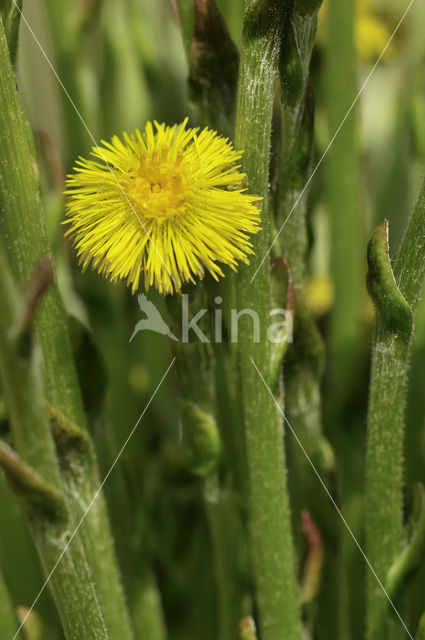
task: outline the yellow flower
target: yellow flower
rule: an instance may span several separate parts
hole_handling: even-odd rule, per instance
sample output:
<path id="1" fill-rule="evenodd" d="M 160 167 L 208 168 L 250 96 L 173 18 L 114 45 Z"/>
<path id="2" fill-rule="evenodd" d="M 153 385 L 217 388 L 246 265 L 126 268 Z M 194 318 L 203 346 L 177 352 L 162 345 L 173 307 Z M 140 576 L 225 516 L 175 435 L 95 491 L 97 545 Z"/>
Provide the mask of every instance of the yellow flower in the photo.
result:
<path id="1" fill-rule="evenodd" d="M 365 0 L 358 0 L 357 5 L 355 28 L 355 39 L 357 52 L 360 59 L 364 62 L 372 62 L 378 59 L 384 49 L 383 60 L 389 60 L 395 53 L 395 48 L 392 40 L 387 47 L 391 37 L 391 33 L 384 21 L 375 15 L 371 8 L 370 3 Z"/>
<path id="2" fill-rule="evenodd" d="M 318 274 L 312 277 L 307 283 L 304 291 L 305 301 L 308 308 L 314 316 L 320 317 L 329 311 L 332 307 L 334 299 L 334 289 L 333 284 L 329 276 L 325 274 L 320 275 Z"/>
<path id="3" fill-rule="evenodd" d="M 135 292 L 143 271 L 146 290 L 153 285 L 163 294 L 179 291 L 183 283 L 194 281 L 208 270 L 215 279 L 224 275 L 219 263 L 229 265 L 234 271 L 239 260 L 248 262 L 247 255 L 253 253 L 248 234 L 259 232 L 260 211 L 258 205 L 261 198 L 245 193 L 246 175 L 240 172 L 237 163 L 241 156 L 227 139 L 208 129 L 186 128 L 187 118 L 181 125 L 167 126 L 148 122 L 143 133 L 123 134 L 122 140 L 117 136 L 92 150 L 93 160 L 78 159 L 74 174 L 67 177 L 67 214 L 70 227 L 67 232 L 73 239 L 83 270 L 90 264 L 114 282 L 124 278 Z"/>

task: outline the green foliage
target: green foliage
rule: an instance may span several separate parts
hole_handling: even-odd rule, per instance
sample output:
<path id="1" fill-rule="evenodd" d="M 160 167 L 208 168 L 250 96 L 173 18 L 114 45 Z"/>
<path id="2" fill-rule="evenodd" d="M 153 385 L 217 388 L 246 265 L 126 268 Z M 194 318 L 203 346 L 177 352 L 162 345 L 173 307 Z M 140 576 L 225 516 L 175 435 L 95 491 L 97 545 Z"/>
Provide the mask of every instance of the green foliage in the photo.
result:
<path id="1" fill-rule="evenodd" d="M 0 4 L 0 16 L 2 20 L 5 31 L 11 61 L 13 65 L 15 65 L 17 56 L 18 46 L 19 30 L 21 14 L 23 4 L 23 0 L 18 0 L 15 2 L 12 0 L 2 0 Z"/>
<path id="2" fill-rule="evenodd" d="M 11 640 L 22 621 L 20 639 L 151 640 L 350 640 L 366 636 L 367 640 L 424 639 L 425 519 L 424 485 L 425 235 L 423 36 L 425 5 L 415 2 L 376 69 L 371 43 L 392 33 L 406 8 L 399 0 L 357 3 L 353 0 L 313 0 L 61 0 L 24 2 L 23 12 L 67 92 L 61 87 L 12 0 L 0 0 L 0 505 L 0 637 Z M 189 297 L 189 319 L 205 308 L 198 326 L 210 342 L 201 342 L 193 332 L 182 342 L 183 298 L 146 293 L 178 340 L 148 331 L 132 332 L 141 317 L 136 301 L 123 286 L 108 284 L 92 272 L 82 273 L 62 233 L 64 174 L 102 138 L 143 127 L 148 118 L 170 125 L 188 116 L 197 125 L 216 129 L 241 149 L 246 190 L 261 196 L 261 232 L 249 239 L 253 246 L 250 262 L 216 282 L 208 276 L 184 288 Z M 231 309 L 256 311 L 261 325 L 257 343 L 251 316 L 240 316 L 237 343 L 231 342 Z M 283 310 L 290 326 L 277 329 Z M 44 576 L 54 570 L 38 599 Z M 215 343 L 217 318 L 223 321 Z"/>

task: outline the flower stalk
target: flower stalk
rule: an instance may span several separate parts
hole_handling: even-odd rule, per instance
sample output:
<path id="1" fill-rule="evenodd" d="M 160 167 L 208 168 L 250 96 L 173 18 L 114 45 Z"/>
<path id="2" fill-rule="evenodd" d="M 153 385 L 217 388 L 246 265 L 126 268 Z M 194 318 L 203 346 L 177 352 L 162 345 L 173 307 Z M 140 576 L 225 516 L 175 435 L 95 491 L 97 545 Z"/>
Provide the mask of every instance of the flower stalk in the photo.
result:
<path id="1" fill-rule="evenodd" d="M 253 238 L 255 254 L 248 267 L 241 268 L 237 280 L 237 302 L 240 309 L 251 309 L 258 313 L 261 331 L 259 344 L 253 342 L 253 328 L 249 321 L 240 326 L 238 350 L 248 471 L 250 544 L 255 580 L 260 630 L 264 640 L 280 640 L 283 634 L 290 640 L 298 640 L 301 636 L 298 595 L 285 473 L 285 458 L 283 444 L 283 427 L 281 417 L 255 367 L 270 383 L 271 365 L 271 346 L 266 337 L 266 330 L 270 305 L 270 277 L 268 259 L 262 261 L 269 247 L 267 200 L 271 126 L 273 101 L 284 18 L 285 3 L 246 0 L 245 5 L 244 24 L 237 99 L 235 142 L 237 148 L 245 149 L 242 164 L 248 176 L 250 190 L 264 198 L 262 210 L 262 231 Z"/>
<path id="2" fill-rule="evenodd" d="M 241 579 L 240 563 L 243 532 L 238 511 L 235 506 L 235 497 L 229 482 L 228 474 L 222 474 L 225 436 L 217 417 L 217 403 L 215 382 L 216 370 L 215 353 L 210 343 L 203 343 L 196 339 L 185 344 L 173 341 L 172 345 L 177 364 L 180 398 L 180 410 L 182 426 L 182 444 L 187 468 L 202 481 L 206 515 L 209 527 L 213 552 L 218 608 L 218 637 L 222 640 L 233 640 L 239 619 L 243 613 L 243 604 L 245 589 Z M 191 289 L 192 303 L 191 307 L 195 311 L 207 304 L 208 288 L 205 284 L 198 284 L 196 290 Z M 174 318 L 180 314 L 179 300 L 169 299 L 168 307 Z M 211 342 L 210 317 L 206 316 L 200 323 L 203 332 Z"/>

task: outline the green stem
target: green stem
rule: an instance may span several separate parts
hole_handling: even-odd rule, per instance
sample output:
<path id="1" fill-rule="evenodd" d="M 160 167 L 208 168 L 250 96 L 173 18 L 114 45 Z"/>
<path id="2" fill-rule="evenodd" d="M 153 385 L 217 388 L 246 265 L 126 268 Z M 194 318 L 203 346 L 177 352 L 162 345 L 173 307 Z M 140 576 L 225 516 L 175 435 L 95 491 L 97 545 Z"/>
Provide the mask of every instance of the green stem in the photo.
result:
<path id="1" fill-rule="evenodd" d="M 306 308 L 300 289 L 296 291 L 293 343 L 289 347 L 284 369 L 285 391 L 286 404 L 285 409 L 288 420 L 300 439 L 311 460 L 318 466 L 321 460 L 320 448 L 323 437 L 321 419 L 320 384 L 324 362 L 324 347 L 322 339 Z M 315 493 L 311 483 L 308 478 L 311 474 L 311 468 L 306 457 L 299 447 L 298 443 L 291 440 L 288 444 L 288 454 L 291 460 L 293 471 L 290 481 L 294 498 L 294 508 L 297 519 L 303 507 L 311 510 L 313 506 L 310 502 Z M 316 519 L 318 515 L 313 509 L 313 515 Z M 312 478 L 312 482 L 316 484 L 316 478 Z"/>
<path id="2" fill-rule="evenodd" d="M 259 370 L 266 381 L 271 379 L 271 345 L 265 334 L 269 323 L 270 295 L 269 262 L 264 260 L 256 276 L 252 279 L 269 247 L 267 211 L 268 178 L 272 109 L 282 31 L 284 7 L 282 2 L 253 2 L 249 0 L 245 2 L 244 27 L 239 78 L 235 140 L 236 148 L 244 150 L 242 165 L 248 175 L 250 191 L 264 197 L 262 231 L 252 239 L 255 254 L 249 266 L 241 268 L 237 280 L 237 300 L 239 309 L 251 309 L 258 314 L 260 329 L 260 342 L 253 342 L 252 318 L 245 318 L 239 332 L 238 345 L 250 494 L 250 544 L 254 570 L 261 635 L 264 640 L 281 640 L 283 635 L 289 640 L 300 640 L 301 634 L 298 597 L 285 470 L 282 419 L 255 367 Z"/>
<path id="3" fill-rule="evenodd" d="M 323 438 L 320 387 L 324 364 L 324 344 L 319 332 L 305 305 L 301 291 L 296 288 L 293 343 L 289 345 L 284 365 L 285 411 L 288 420 L 301 442 L 309 457 L 324 479 L 334 480 L 335 469 L 329 465 L 329 443 Z M 343 571 L 341 536 L 342 524 L 338 515 L 334 509 L 330 509 L 328 497 L 325 493 L 318 494 L 317 480 L 305 455 L 294 438 L 289 438 L 287 447 L 288 451 L 289 484 L 294 513 L 294 525 L 298 523 L 302 509 L 308 509 L 324 536 L 326 548 L 325 555 L 326 563 L 324 568 L 327 587 L 319 592 L 320 601 L 319 610 L 312 615 L 312 607 L 306 609 L 306 616 L 310 624 L 322 629 L 330 637 L 337 637 L 341 640 L 348 638 L 348 604 L 346 578 Z M 337 612 L 331 618 L 325 613 L 332 602 L 338 602 Z M 329 490 L 335 495 L 335 486 L 332 482 Z"/>
<path id="4" fill-rule="evenodd" d="M 1 177 L 0 200 L 0 211 L 3 237 L 8 251 L 13 273 L 20 282 L 24 281 L 41 255 L 47 254 L 49 250 L 43 213 L 38 192 L 38 169 L 30 151 L 26 137 L 26 125 L 16 90 L 14 76 L 10 64 L 3 30 L 0 28 L 0 125 L 2 133 L 0 140 L 0 173 Z M 37 333 L 44 355 L 44 375 L 47 395 L 50 401 L 78 425 L 85 425 L 85 417 L 75 369 L 72 357 L 71 347 L 61 301 L 56 286 L 51 286 L 45 295 L 36 318 Z"/>
<path id="5" fill-rule="evenodd" d="M 296 286 L 303 286 L 306 272 L 306 258 L 308 241 L 306 220 L 307 200 L 306 186 L 311 168 L 314 116 L 314 100 L 312 90 L 309 84 L 309 66 L 317 24 L 317 14 L 319 3 L 313 1 L 307 12 L 301 1 L 295 2 L 288 26 L 288 38 L 280 57 L 281 144 L 278 171 L 278 180 L 275 201 L 277 228 L 282 230 L 279 240 L 282 255 L 290 262 Z"/>
<path id="6" fill-rule="evenodd" d="M 358 112 L 355 106 L 341 127 L 341 125 L 357 94 L 357 67 L 354 37 L 356 0 L 328 0 L 327 45 L 325 55 L 325 78 L 324 87 L 330 140 L 338 132 L 324 160 L 325 174 L 329 212 L 331 255 L 331 275 L 334 287 L 334 301 L 330 316 L 327 383 L 327 392 L 324 397 L 324 412 L 337 458 L 344 456 L 347 445 L 345 441 L 347 429 L 345 407 L 353 387 L 353 379 L 358 378 L 362 339 L 362 317 L 366 296 L 364 289 L 364 224 L 361 205 L 361 178 L 360 155 L 358 140 Z M 340 464 L 338 481 L 341 487 L 342 511 L 346 511 L 354 484 L 352 462 Z M 346 545 L 346 531 L 341 529 L 339 538 L 343 551 L 339 562 L 346 577 L 349 558 L 347 551 L 353 547 Z M 343 627 L 339 632 L 347 634 L 346 625 L 343 621 L 346 616 L 345 606 L 339 606 L 338 610 Z M 345 589 L 339 584 L 338 593 L 343 599 Z"/>
<path id="7" fill-rule="evenodd" d="M 307 183 L 312 170 L 312 146 L 314 135 L 314 96 L 309 81 L 309 67 L 317 24 L 317 12 L 321 2 L 305 2 L 298 0 L 294 4 L 289 22 L 288 39 L 280 58 L 281 143 L 275 203 L 277 227 L 283 230 L 279 237 L 281 253 L 290 263 L 296 288 L 294 327 L 294 341 L 289 347 L 284 367 L 285 409 L 288 420 L 305 448 L 310 458 L 323 475 L 323 461 L 322 404 L 320 390 L 324 359 L 324 344 L 305 306 L 301 292 L 298 288 L 304 285 L 307 272 L 308 229 L 306 220 L 308 199 Z M 326 543 L 332 552 L 326 555 L 325 575 L 329 586 L 320 592 L 319 616 L 311 616 L 312 607 L 308 607 L 305 614 L 311 627 L 315 621 L 318 628 L 324 628 L 329 636 L 338 636 L 341 640 L 348 637 L 348 616 L 347 597 L 339 535 L 340 521 L 333 511 L 329 512 L 326 495 L 315 499 L 317 478 L 312 477 L 309 463 L 295 440 L 291 437 L 288 442 L 289 478 L 290 494 L 293 501 L 295 527 L 298 523 L 302 508 L 308 508 L 326 535 Z M 338 602 L 337 615 L 320 617 L 321 611 L 326 611 L 330 602 Z"/>
<path id="8" fill-rule="evenodd" d="M 385 222 L 375 232 L 369 244 L 368 257 L 369 266 L 368 283 L 370 293 L 376 307 L 376 325 L 373 345 L 368 422 L 366 470 L 366 525 L 368 557 L 377 574 L 385 583 L 390 569 L 401 553 L 404 541 L 403 522 L 403 468 L 402 461 L 404 412 L 413 321 L 425 274 L 425 199 L 423 182 L 417 203 L 411 217 L 395 263 L 394 276 L 388 257 L 388 228 Z M 374 639 L 400 637 L 400 623 L 389 613 L 388 604 L 382 590 L 373 576 L 369 576 L 367 587 L 367 638 Z"/>
<path id="9" fill-rule="evenodd" d="M 2 134 L 0 141 L 0 208 L 2 229 L 13 272 L 18 282 L 23 282 L 39 257 L 48 252 L 48 247 L 43 213 L 39 197 L 35 164 L 30 152 L 25 134 L 25 122 L 18 97 L 3 30 L 0 27 L 0 127 Z M 35 318 L 36 331 L 43 355 L 43 377 L 45 393 L 49 401 L 69 419 L 81 428 L 85 429 L 86 423 L 80 389 L 78 383 L 65 316 L 57 288 L 54 283 L 49 289 L 41 302 Z M 93 574 L 101 607 L 103 611 L 108 630 L 113 637 L 117 633 L 124 639 L 130 639 L 132 635 L 121 587 L 106 510 L 106 506 L 102 495 L 98 495 L 90 509 L 79 531 Z M 91 471 L 82 469 L 78 472 L 65 470 L 63 479 L 69 508 L 76 526 L 81 520 L 96 491 Z M 47 443 L 39 448 L 46 452 Z"/>
<path id="10" fill-rule="evenodd" d="M 238 621 L 243 613 L 242 600 L 244 590 L 241 586 L 241 557 L 240 550 L 243 545 L 241 522 L 235 512 L 234 504 L 231 504 L 234 499 L 230 491 L 221 487 L 217 474 L 213 473 L 204 479 L 204 492 L 207 516 L 210 529 L 213 550 L 219 612 L 219 621 L 217 637 L 221 640 L 234 640 Z"/>
<path id="11" fill-rule="evenodd" d="M 374 336 L 368 418 L 367 452 L 366 461 L 366 510 L 367 556 L 378 576 L 382 581 L 402 549 L 403 539 L 402 516 L 402 440 L 404 407 L 407 377 L 408 355 L 408 346 L 396 336 L 387 334 L 380 324 L 378 319 Z M 390 635 L 388 617 L 392 616 L 385 595 L 373 575 L 367 574 L 367 639 L 374 640 L 389 638 L 399 638 L 401 630 L 399 624 L 391 624 L 392 630 Z"/>
<path id="12" fill-rule="evenodd" d="M 133 493 L 124 469 L 116 468 L 104 488 L 120 567 L 126 587 L 129 608 L 136 638 L 148 638 L 152 640 L 165 640 L 166 632 L 160 596 L 151 567 L 148 544 L 146 540 L 149 534 L 145 532 L 147 514 L 144 502 L 132 500 Z M 100 434 L 95 440 L 102 476 L 106 474 L 113 463 L 119 449 L 116 444 L 116 440 L 106 415 L 102 412 L 97 418 L 94 430 Z M 140 449 L 137 449 L 140 467 Z M 140 522 L 140 526 L 135 526 L 135 521 Z M 127 431 L 130 421 L 126 425 Z"/>
<path id="13" fill-rule="evenodd" d="M 228 473 L 221 469 L 222 442 L 225 442 L 224 434 L 220 437 L 216 416 L 215 353 L 210 343 L 201 343 L 196 336 L 195 341 L 186 343 L 172 342 L 178 371 L 181 416 L 183 432 L 183 442 L 186 464 L 191 471 L 202 478 L 206 513 L 210 531 L 214 562 L 218 608 L 218 637 L 222 640 L 233 640 L 242 611 L 245 589 L 241 579 L 241 549 L 243 549 L 243 531 L 239 514 L 237 510 L 233 484 L 228 479 Z M 189 313 L 191 317 L 201 308 L 208 307 L 206 286 L 199 284 L 193 289 Z M 206 317 L 199 325 L 206 336 L 212 338 L 209 325 L 210 319 Z M 179 312 L 175 301 L 170 301 L 174 306 L 174 313 Z"/>
<path id="14" fill-rule="evenodd" d="M 36 544 L 46 575 L 56 566 L 49 582 L 67 638 L 83 637 L 92 640 L 105 640 L 108 636 L 93 584 L 93 579 L 83 546 L 78 538 L 74 540 L 56 567 L 58 560 L 74 530 L 74 524 L 70 518 L 60 494 L 62 485 L 49 425 L 44 408 L 40 354 L 27 344 L 28 336 L 23 344 L 12 337 L 20 315 L 19 299 L 12 283 L 9 268 L 2 249 L 0 255 L 0 293 L 2 301 L 0 308 L 0 370 L 11 427 L 16 446 L 25 463 L 21 462 L 6 451 L 2 465 L 22 499 L 28 518 L 30 529 Z M 30 471 L 28 464 L 35 470 Z"/>
<path id="15" fill-rule="evenodd" d="M 361 316 L 365 301 L 364 282 L 364 227 L 360 198 L 361 187 L 359 150 L 357 134 L 357 111 L 355 107 L 338 133 L 326 157 L 327 181 L 330 214 L 332 275 L 335 292 L 331 321 L 329 353 L 330 389 L 329 395 L 332 399 L 331 417 L 338 421 L 338 413 L 351 388 L 355 369 L 358 364 L 359 345 L 361 341 Z M 327 49 L 326 96 L 330 136 L 334 135 L 347 113 L 357 93 L 356 58 L 354 39 L 355 0 L 330 0 L 328 6 L 328 42 Z"/>

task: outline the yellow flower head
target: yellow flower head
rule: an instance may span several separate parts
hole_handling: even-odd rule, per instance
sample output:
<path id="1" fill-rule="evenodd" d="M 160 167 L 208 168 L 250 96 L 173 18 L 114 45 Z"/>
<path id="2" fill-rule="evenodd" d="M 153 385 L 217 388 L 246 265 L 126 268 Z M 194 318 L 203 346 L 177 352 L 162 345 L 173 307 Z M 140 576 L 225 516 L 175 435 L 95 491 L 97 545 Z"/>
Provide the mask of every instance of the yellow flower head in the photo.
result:
<path id="1" fill-rule="evenodd" d="M 138 287 L 142 271 L 146 289 L 153 285 L 163 294 L 179 291 L 183 283 L 195 281 L 195 276 L 202 277 L 206 268 L 216 280 L 224 274 L 218 263 L 228 264 L 235 271 L 238 259 L 248 263 L 247 255 L 253 253 L 248 234 L 259 232 L 260 211 L 257 204 L 261 198 L 245 193 L 246 175 L 240 172 L 237 163 L 242 154 L 235 151 L 231 143 L 210 129 L 186 128 L 187 118 L 181 125 L 167 126 L 148 122 L 143 135 L 137 130 L 133 135 L 114 136 L 110 143 L 102 141 L 102 146 L 92 148 L 92 160 L 78 159 L 74 174 L 67 177 L 67 214 L 70 227 L 66 233 L 72 237 L 84 270 L 90 264 L 113 281 L 125 279 L 134 292 Z"/>
<path id="2" fill-rule="evenodd" d="M 370 3 L 365 0 L 357 0 L 357 14 L 355 26 L 355 39 L 357 51 L 360 59 L 364 62 L 374 62 L 381 54 L 384 50 L 383 59 L 388 60 L 395 55 L 395 46 L 391 38 L 391 33 L 388 27 L 384 21 L 374 13 Z"/>

